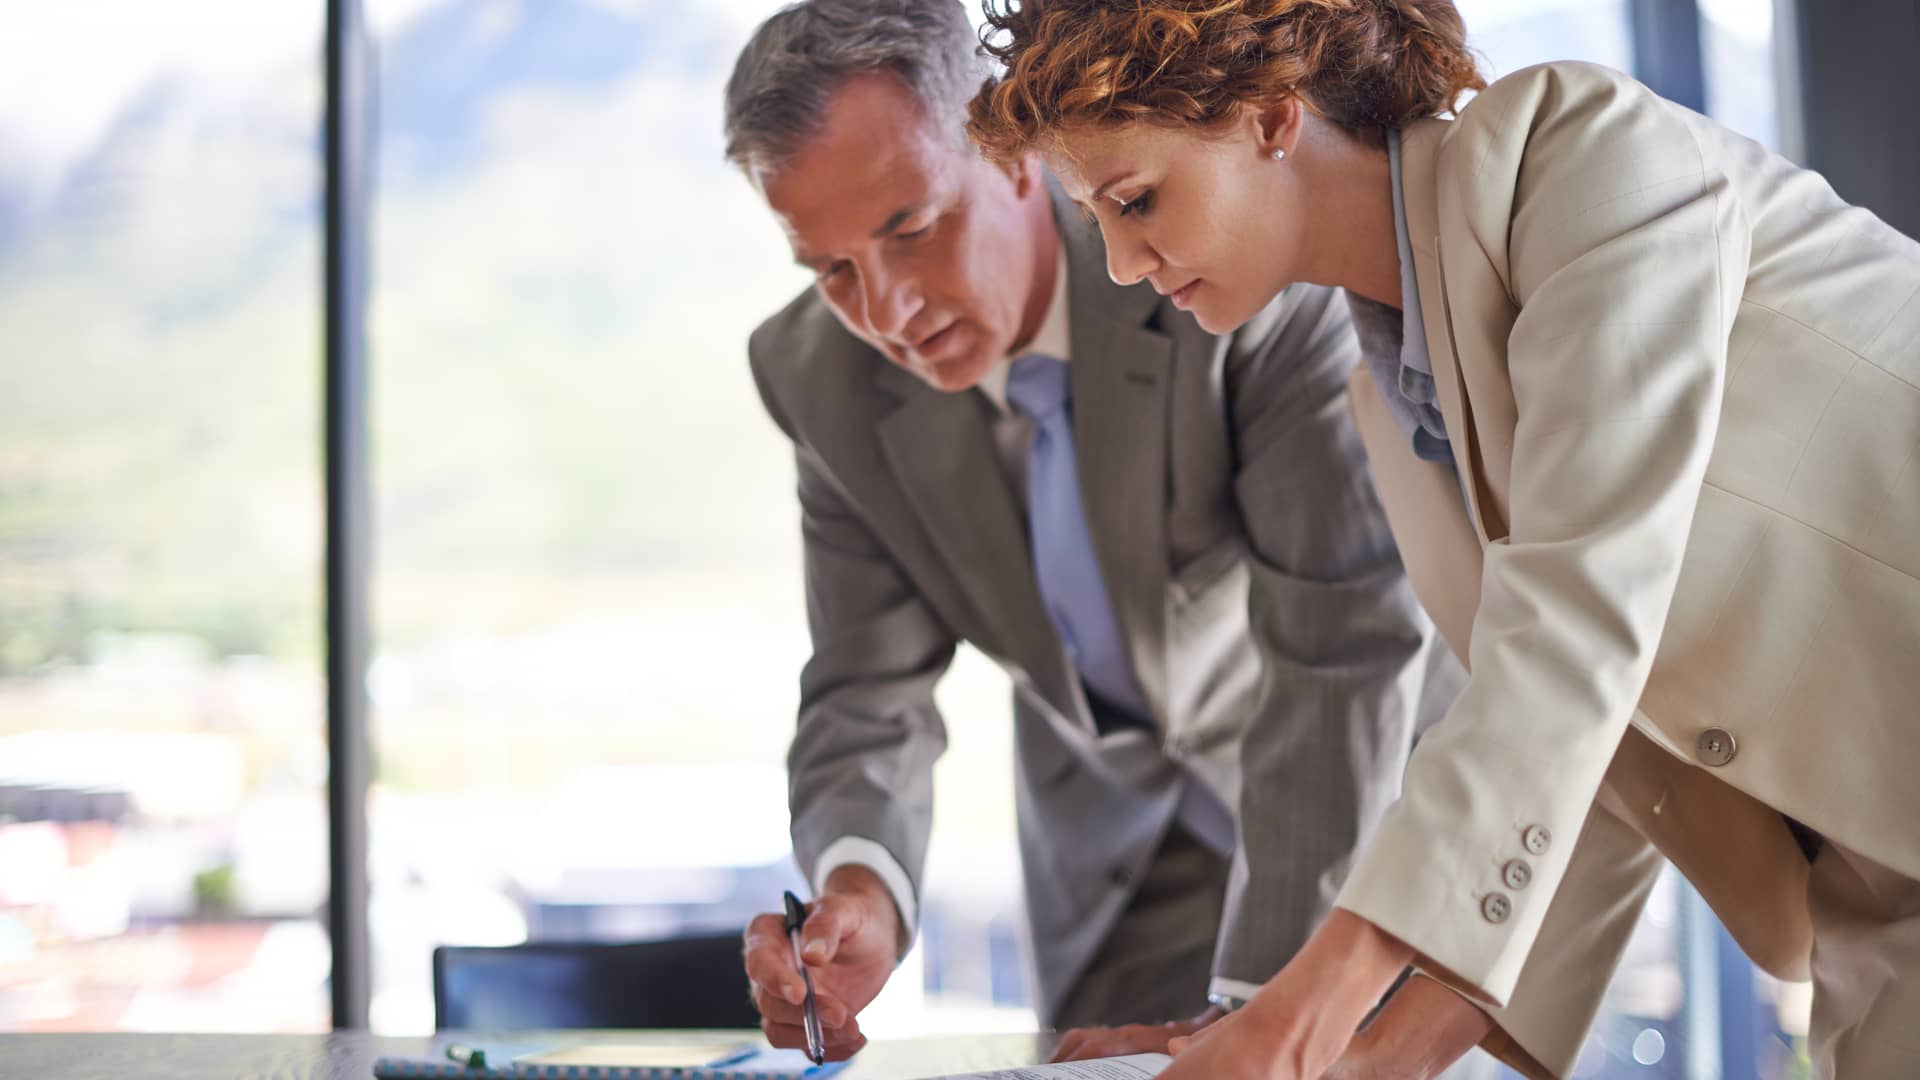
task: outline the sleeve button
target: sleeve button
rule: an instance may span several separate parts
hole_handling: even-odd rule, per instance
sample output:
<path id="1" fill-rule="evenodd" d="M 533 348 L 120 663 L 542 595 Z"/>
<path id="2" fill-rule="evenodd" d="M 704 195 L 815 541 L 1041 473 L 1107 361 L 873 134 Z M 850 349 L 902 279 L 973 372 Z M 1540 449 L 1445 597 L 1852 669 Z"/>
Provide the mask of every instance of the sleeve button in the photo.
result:
<path id="1" fill-rule="evenodd" d="M 1545 826 L 1533 825 L 1525 829 L 1522 836 L 1522 842 L 1528 852 L 1537 856 L 1545 854 L 1551 843 L 1551 833 Z"/>
<path id="2" fill-rule="evenodd" d="M 1498 892 L 1486 894 L 1481 903 L 1481 910 L 1484 917 L 1488 922 L 1495 924 L 1503 923 L 1509 916 L 1511 912 L 1511 902 L 1505 894 Z"/>
<path id="3" fill-rule="evenodd" d="M 1531 880 L 1531 870 L 1529 864 L 1519 859 L 1514 859 L 1507 862 L 1503 868 L 1503 882 L 1511 889 L 1516 891 L 1526 888 Z"/>

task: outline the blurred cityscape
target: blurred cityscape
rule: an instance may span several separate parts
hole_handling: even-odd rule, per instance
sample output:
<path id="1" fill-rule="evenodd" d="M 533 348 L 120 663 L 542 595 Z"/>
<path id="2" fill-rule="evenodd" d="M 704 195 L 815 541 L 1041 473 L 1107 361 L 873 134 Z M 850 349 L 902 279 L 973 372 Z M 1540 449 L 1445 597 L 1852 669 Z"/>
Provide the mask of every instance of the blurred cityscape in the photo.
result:
<path id="1" fill-rule="evenodd" d="M 806 282 L 751 189 L 721 161 L 717 103 L 735 52 L 773 0 L 367 0 L 377 59 L 378 134 L 371 325 L 376 550 L 371 855 L 375 1030 L 402 1034 L 432 1027 L 428 955 L 435 944 L 640 938 L 739 926 L 797 881 L 787 846 L 783 760 L 806 644 L 789 452 L 761 412 L 743 362 L 746 333 Z M 11 32 L 0 43 L 0 1030 L 312 1031 L 329 1025 L 323 684 L 320 664 L 319 3 L 34 4 L 5 0 Z M 1019 906 L 1006 680 L 965 650 L 940 691 L 954 745 L 942 765 L 921 943 L 864 1022 L 869 1035 L 1032 1028 Z M 1581 1076 L 1680 1076 L 1688 1040 L 1687 893 L 1668 880 L 1656 894 Z M 1560 55 L 1632 66 L 1621 2 L 1463 2 L 1470 31 L 1496 73 Z M 1776 140 L 1764 2 L 1703 3 L 1714 113 L 1770 143 Z M 1791 1040 L 1804 1031 L 1805 997 L 1760 978 L 1748 992 L 1766 1077 L 1799 1075 Z"/>

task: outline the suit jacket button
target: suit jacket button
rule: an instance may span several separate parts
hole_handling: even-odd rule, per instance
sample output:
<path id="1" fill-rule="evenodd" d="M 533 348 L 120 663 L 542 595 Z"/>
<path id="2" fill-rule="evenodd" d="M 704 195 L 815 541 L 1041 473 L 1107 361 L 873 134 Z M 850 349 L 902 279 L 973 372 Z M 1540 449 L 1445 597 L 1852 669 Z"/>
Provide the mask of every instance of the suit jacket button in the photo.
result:
<path id="1" fill-rule="evenodd" d="M 1108 872 L 1108 879 L 1113 886 L 1124 887 L 1131 883 L 1132 876 L 1131 872 L 1127 867 L 1117 865 L 1110 868 Z"/>
<path id="2" fill-rule="evenodd" d="M 1484 917 L 1488 922 L 1495 924 L 1503 923 L 1511 913 L 1511 902 L 1505 894 L 1498 892 L 1491 892 L 1484 897 L 1481 904 L 1481 910 Z"/>
<path id="3" fill-rule="evenodd" d="M 1523 831 L 1522 840 L 1524 847 L 1528 852 L 1537 856 L 1545 854 L 1551 844 L 1551 833 L 1545 826 L 1533 825 L 1528 827 Z"/>
<path id="4" fill-rule="evenodd" d="M 1727 765 L 1734 757 L 1737 750 L 1736 740 L 1730 732 L 1717 728 L 1710 728 L 1701 732 L 1696 743 L 1697 758 L 1706 766 L 1717 767 Z"/>
<path id="5" fill-rule="evenodd" d="M 1528 863 L 1520 859 L 1514 859 L 1507 862 L 1503 868 L 1503 880 L 1509 888 L 1517 891 L 1525 888 L 1531 882 L 1531 870 Z"/>

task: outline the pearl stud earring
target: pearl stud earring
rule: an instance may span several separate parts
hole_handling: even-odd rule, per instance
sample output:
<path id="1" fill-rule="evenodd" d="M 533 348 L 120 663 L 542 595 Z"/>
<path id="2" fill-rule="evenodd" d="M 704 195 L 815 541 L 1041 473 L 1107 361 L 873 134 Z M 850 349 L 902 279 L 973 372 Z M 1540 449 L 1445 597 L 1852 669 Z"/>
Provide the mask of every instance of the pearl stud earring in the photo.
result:
<path id="1" fill-rule="evenodd" d="M 1271 157 L 1276 162 L 1284 160 L 1287 152 L 1283 149 L 1275 149 L 1272 153 Z"/>

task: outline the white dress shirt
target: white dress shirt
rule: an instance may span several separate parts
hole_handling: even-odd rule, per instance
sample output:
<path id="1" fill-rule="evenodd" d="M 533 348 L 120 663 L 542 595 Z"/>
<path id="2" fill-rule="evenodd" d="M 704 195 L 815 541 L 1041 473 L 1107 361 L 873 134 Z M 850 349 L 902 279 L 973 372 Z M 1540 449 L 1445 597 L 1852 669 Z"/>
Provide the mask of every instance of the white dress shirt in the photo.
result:
<path id="1" fill-rule="evenodd" d="M 1012 361 L 1021 356 L 1040 354 L 1071 363 L 1067 262 L 1064 247 L 1059 254 L 1052 296 L 1038 331 L 1027 344 L 998 362 L 982 376 L 974 388 L 985 401 L 997 455 L 1018 504 L 1024 508 L 1027 497 L 1027 464 L 1036 426 L 1031 419 L 1011 407 L 1006 394 Z M 829 876 L 842 865 L 865 865 L 882 880 L 896 903 L 904 930 L 903 943 L 911 941 L 917 929 L 917 905 L 909 876 L 884 846 L 863 837 L 845 836 L 826 847 L 816 865 L 813 884 L 816 894 L 822 892 Z M 1190 776 L 1183 792 L 1177 819 L 1194 837 L 1222 857 L 1230 856 L 1235 844 L 1233 816 L 1216 795 L 1199 780 Z M 1232 980 L 1215 979 L 1209 992 L 1244 999 L 1258 988 Z"/>

